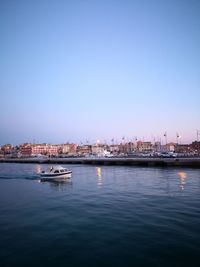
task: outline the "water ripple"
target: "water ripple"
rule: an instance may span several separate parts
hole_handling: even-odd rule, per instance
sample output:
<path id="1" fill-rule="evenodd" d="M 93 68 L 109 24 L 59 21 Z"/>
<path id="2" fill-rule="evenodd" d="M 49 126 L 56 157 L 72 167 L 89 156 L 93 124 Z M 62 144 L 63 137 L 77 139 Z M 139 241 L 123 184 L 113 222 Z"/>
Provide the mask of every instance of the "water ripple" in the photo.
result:
<path id="1" fill-rule="evenodd" d="M 1 164 L 0 169 L 0 253 L 2 266 L 68 266 L 72 267 L 79 266 L 104 266 L 115 267 L 127 266 L 185 266 L 195 266 L 194 261 L 198 262 L 200 258 L 200 178 L 198 170 L 192 170 L 182 171 L 174 169 L 164 169 L 120 167 L 66 166 L 72 169 L 73 173 L 71 181 L 64 183 L 39 182 L 37 172 L 42 167 L 34 164 Z"/>

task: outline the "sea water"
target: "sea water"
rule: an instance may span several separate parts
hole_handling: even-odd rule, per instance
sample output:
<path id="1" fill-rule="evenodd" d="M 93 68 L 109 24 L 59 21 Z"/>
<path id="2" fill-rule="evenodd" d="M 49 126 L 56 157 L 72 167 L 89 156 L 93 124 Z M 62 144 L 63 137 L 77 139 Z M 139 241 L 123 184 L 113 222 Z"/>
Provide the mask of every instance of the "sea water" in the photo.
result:
<path id="1" fill-rule="evenodd" d="M 73 170 L 72 178 L 66 182 L 61 183 L 49 182 L 40 182 L 38 174 L 41 170 L 47 168 L 47 165 L 31 164 L 16 164 L 0 163 L 0 263 L 2 267 L 29 266 L 34 266 L 98 267 L 107 266 L 111 267 L 146 266 L 199 266 L 200 262 L 200 169 L 152 168 L 109 166 L 62 165 Z"/>

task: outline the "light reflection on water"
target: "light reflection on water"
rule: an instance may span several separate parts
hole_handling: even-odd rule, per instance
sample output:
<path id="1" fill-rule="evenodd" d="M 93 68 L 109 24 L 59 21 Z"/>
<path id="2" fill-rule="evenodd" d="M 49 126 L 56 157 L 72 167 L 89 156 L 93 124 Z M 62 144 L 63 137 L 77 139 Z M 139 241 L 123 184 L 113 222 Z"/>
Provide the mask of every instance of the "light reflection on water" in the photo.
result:
<path id="1" fill-rule="evenodd" d="M 71 165 L 65 166 L 72 170 L 72 179 L 64 182 L 40 182 L 38 172 L 49 165 L 29 164 L 0 164 L 0 257 L 2 266 L 61 266 L 80 267 L 85 266 L 89 267 L 153 266 L 193 266 L 194 261 L 198 262 L 200 258 L 200 170 L 187 169 L 183 170 L 170 168 L 153 168 L 97 166 Z"/>
<path id="2" fill-rule="evenodd" d="M 182 171 L 178 173 L 178 175 L 180 179 L 180 186 L 181 190 L 185 190 L 184 189 L 186 183 L 187 173 L 183 171 Z"/>
<path id="3" fill-rule="evenodd" d="M 36 174 L 38 174 L 42 172 L 42 166 L 40 164 L 36 164 L 35 166 L 35 170 Z"/>
<path id="4" fill-rule="evenodd" d="M 73 171 L 71 180 L 77 188 L 82 187 L 82 191 L 89 188 L 93 190 L 104 187 L 104 189 L 108 191 L 110 190 L 114 192 L 115 190 L 139 193 L 143 195 L 170 195 L 168 196 L 179 195 L 183 191 L 186 193 L 191 194 L 190 190 L 197 190 L 200 186 L 200 177 L 199 170 L 193 170 L 189 169 L 185 170 L 181 170 L 160 168 L 144 168 L 124 167 L 98 166 L 98 167 L 78 165 L 64 165 Z M 48 163 L 43 165 L 40 164 L 0 164 L 0 179 L 16 179 L 39 180 L 40 178 L 39 173 L 44 169 L 49 167 Z M 58 185 L 62 186 L 62 180 Z M 58 187 L 55 184 L 51 187 Z M 66 184 L 70 184 L 68 180 Z M 96 180 L 96 187 L 94 183 Z"/>
<path id="5" fill-rule="evenodd" d="M 101 187 L 103 184 L 102 170 L 102 168 L 100 167 L 98 167 L 96 168 L 97 172 L 97 177 L 98 177 L 97 181 L 97 185 Z"/>

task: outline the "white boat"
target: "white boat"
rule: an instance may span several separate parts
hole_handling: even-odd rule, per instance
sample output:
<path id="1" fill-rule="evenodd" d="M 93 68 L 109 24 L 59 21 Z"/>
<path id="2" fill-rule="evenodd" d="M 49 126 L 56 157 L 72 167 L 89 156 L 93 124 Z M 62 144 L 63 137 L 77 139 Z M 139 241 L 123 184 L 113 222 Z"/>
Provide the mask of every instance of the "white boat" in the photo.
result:
<path id="1" fill-rule="evenodd" d="M 71 178 L 72 171 L 67 169 L 68 168 L 65 168 L 61 166 L 52 166 L 49 171 L 43 171 L 40 173 L 41 181 L 45 181 L 46 180 L 51 181 L 49 180 L 54 181 L 55 181 Z"/>

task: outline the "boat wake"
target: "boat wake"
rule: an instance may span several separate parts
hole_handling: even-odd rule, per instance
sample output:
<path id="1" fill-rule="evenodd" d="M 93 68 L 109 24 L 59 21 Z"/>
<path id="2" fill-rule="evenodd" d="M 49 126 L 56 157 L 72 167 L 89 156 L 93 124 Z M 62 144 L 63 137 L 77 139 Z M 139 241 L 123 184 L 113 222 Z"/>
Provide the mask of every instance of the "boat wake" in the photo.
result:
<path id="1" fill-rule="evenodd" d="M 4 176 L 0 176 L 0 180 L 39 180 L 39 177 L 37 176 L 33 176 L 29 177 L 25 176 L 27 177 L 18 177 Z"/>

